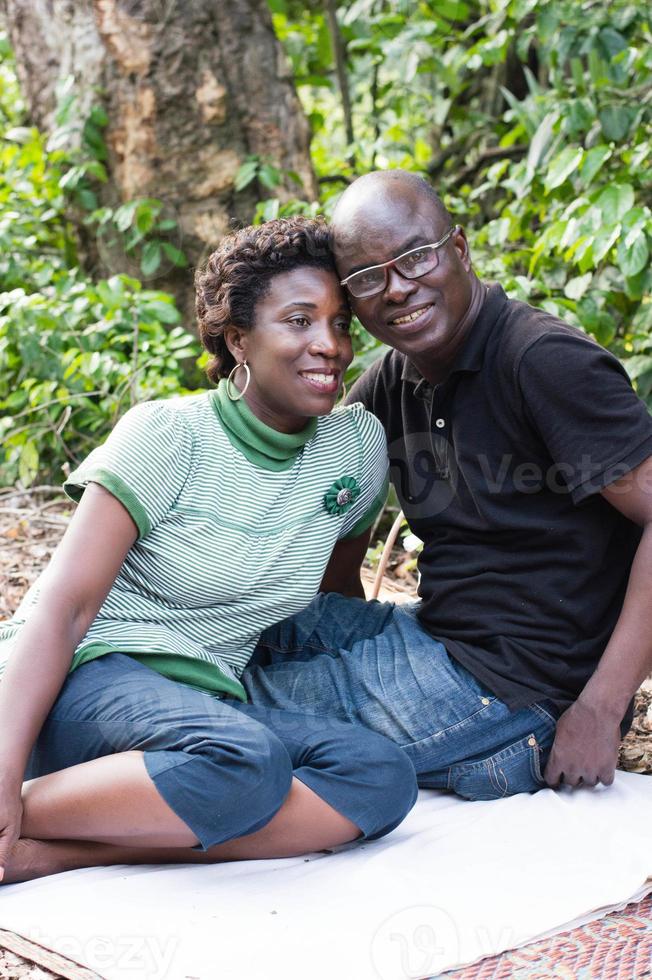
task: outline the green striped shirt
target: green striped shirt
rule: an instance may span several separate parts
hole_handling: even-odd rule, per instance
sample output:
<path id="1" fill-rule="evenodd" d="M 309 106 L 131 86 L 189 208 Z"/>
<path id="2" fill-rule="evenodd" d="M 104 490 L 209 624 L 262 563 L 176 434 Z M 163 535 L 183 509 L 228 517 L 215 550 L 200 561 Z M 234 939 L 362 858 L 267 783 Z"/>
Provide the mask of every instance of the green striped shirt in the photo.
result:
<path id="1" fill-rule="evenodd" d="M 358 535 L 371 525 L 385 498 L 387 462 L 385 436 L 380 423 L 360 405 L 352 405 L 312 421 L 302 433 L 287 435 L 274 431 L 255 418 L 243 401 L 229 402 L 222 382 L 216 391 L 164 401 L 143 403 L 126 412 L 104 444 L 93 451 L 65 482 L 66 493 L 78 500 L 89 482 L 99 483 L 125 505 L 138 529 L 138 536 L 97 616 L 75 652 L 71 669 L 113 650 L 129 653 L 170 677 L 203 690 L 246 698 L 239 678 L 264 628 L 302 609 L 316 593 L 336 541 Z M 3 663 L 38 591 L 37 581 L 12 620 L 0 626 L 0 659 Z M 341 477 L 353 477 L 361 491 L 352 504 L 332 514 L 326 506 L 325 495 Z"/>

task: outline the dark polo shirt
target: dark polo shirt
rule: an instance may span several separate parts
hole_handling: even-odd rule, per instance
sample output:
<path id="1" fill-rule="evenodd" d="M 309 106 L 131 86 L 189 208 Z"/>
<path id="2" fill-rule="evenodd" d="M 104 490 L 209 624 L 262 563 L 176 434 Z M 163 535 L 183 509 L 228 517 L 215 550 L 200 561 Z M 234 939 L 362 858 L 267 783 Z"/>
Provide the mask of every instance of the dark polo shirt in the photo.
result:
<path id="1" fill-rule="evenodd" d="M 500 286 L 493 285 L 446 382 L 432 388 L 405 356 L 393 350 L 373 365 L 354 386 L 347 401 L 360 401 L 382 420 L 387 432 L 393 484 L 411 528 L 425 543 L 419 561 L 422 626 L 446 645 L 447 651 L 514 710 L 547 697 L 562 711 L 576 698 L 597 665 L 618 617 L 641 530 L 601 498 L 600 491 L 652 455 L 652 420 L 617 359 L 587 336 L 542 311 L 508 299 Z"/>

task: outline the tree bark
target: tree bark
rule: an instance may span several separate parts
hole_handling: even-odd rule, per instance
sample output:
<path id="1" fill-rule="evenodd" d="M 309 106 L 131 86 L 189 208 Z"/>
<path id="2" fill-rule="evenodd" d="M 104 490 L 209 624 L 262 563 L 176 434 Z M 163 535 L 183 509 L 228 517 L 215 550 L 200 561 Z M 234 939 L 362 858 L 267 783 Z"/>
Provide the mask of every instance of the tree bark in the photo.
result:
<path id="1" fill-rule="evenodd" d="M 103 105 L 110 119 L 104 134 L 108 150 L 109 185 L 100 189 L 102 203 L 111 205 L 143 197 L 159 198 L 179 224 L 181 247 L 194 267 L 232 226 L 250 221 L 256 199 L 270 193 L 251 185 L 237 194 L 233 185 L 238 168 L 250 153 L 266 158 L 276 167 L 298 173 L 304 189 L 285 181 L 278 194 L 316 198 L 317 187 L 309 156 L 309 129 L 294 89 L 290 69 L 274 33 L 266 0 L 94 0 L 1 0 L 16 58 L 19 77 L 32 121 L 47 133 L 53 127 L 56 81 L 73 74 L 80 113 L 86 117 L 92 105 Z M 192 309 L 192 274 L 166 265 L 149 285 L 173 291 L 187 315 Z M 116 271 L 117 256 L 100 242 L 98 272 Z"/>

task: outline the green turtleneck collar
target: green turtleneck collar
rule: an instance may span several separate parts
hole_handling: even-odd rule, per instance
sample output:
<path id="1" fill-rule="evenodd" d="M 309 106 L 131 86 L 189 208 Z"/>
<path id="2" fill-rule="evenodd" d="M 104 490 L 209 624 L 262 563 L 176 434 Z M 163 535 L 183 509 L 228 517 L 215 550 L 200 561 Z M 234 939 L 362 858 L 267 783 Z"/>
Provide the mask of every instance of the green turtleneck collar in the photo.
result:
<path id="1" fill-rule="evenodd" d="M 311 418 L 306 427 L 299 432 L 290 434 L 280 432 L 268 426 L 255 416 L 242 398 L 234 402 L 227 396 L 226 379 L 222 379 L 217 388 L 211 392 L 212 404 L 230 441 L 251 463 L 264 469 L 278 472 L 288 469 L 292 466 L 300 450 L 315 433 L 317 426 L 317 418 Z"/>

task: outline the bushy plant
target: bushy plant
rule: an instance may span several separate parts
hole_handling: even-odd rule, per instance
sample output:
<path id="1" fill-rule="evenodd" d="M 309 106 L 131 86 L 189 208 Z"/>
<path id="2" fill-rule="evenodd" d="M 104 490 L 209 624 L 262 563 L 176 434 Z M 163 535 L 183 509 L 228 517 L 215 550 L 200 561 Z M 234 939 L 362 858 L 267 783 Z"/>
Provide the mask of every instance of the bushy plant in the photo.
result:
<path id="1" fill-rule="evenodd" d="M 470 237 L 476 267 L 482 276 L 499 280 L 510 294 L 540 305 L 590 333 L 621 357 L 643 396 L 652 403 L 652 320 L 650 254 L 652 239 L 652 35 L 648 8 L 622 0 L 439 0 L 413 4 L 398 0 L 352 0 L 338 5 L 339 29 L 345 49 L 354 143 L 346 142 L 343 104 L 333 66 L 332 39 L 322 7 L 285 0 L 270 0 L 276 27 L 294 67 L 296 81 L 313 128 L 313 157 L 328 209 L 346 181 L 373 168 L 398 166 L 419 171 L 431 180 Z M 374 356 L 373 343 L 365 337 L 366 358 Z"/>
<path id="2" fill-rule="evenodd" d="M 198 357 L 198 343 L 177 324 L 180 316 L 168 294 L 143 289 L 139 282 L 120 275 L 94 285 L 74 269 L 36 293 L 19 288 L 0 294 L 0 356 L 5 367 L 0 377 L 0 438 L 4 449 L 3 482 L 30 485 L 37 475 L 55 482 L 103 439 L 126 408 L 138 401 L 184 392 L 182 361 Z"/>
<path id="3" fill-rule="evenodd" d="M 0 37 L 0 367 L 0 486 L 18 482 L 27 487 L 35 480 L 57 481 L 106 435 L 122 412 L 136 401 L 184 392 L 187 365 L 197 359 L 200 349 L 195 339 L 179 326 L 180 316 L 170 295 L 143 288 L 138 280 L 119 275 L 96 283 L 78 268 L 75 237 L 68 216 L 71 192 L 79 205 L 95 208 L 97 202 L 90 194 L 88 179 L 99 174 L 70 157 L 59 141 L 47 145 L 37 130 L 24 124 L 24 112 L 6 39 Z M 127 227 L 156 211 L 137 202 L 128 214 L 117 212 L 117 220 Z"/>

